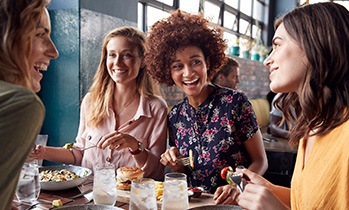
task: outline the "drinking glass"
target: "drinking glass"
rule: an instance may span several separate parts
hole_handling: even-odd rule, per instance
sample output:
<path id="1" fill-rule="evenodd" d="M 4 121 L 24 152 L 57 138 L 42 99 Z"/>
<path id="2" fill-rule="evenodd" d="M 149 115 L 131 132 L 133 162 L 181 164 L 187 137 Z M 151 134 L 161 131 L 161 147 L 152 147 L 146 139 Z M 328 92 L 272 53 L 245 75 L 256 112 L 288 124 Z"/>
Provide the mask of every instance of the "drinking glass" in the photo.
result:
<path id="1" fill-rule="evenodd" d="M 131 185 L 130 202 L 130 210 L 157 210 L 156 196 L 155 183 L 153 179 L 148 178 L 144 178 L 136 181 L 132 181 Z"/>
<path id="2" fill-rule="evenodd" d="M 93 195 L 93 199 L 95 204 L 109 205 L 114 206 L 117 199 L 116 179 L 115 178 L 115 166 L 112 164 L 106 164 L 102 165 L 99 165 L 95 166 L 94 171 Z"/>
<path id="3" fill-rule="evenodd" d="M 18 201 L 23 202 L 27 202 L 32 203 L 32 202 L 37 200 L 39 196 L 41 188 L 40 186 L 39 175 L 38 164 L 38 160 L 30 160 L 32 161 L 27 161 L 23 164 L 18 182 L 15 193 L 18 200 Z"/>
<path id="4" fill-rule="evenodd" d="M 187 181 L 187 177 L 185 174 L 181 173 L 171 172 L 172 173 L 167 173 L 165 176 L 164 186 L 163 199 L 162 206 L 162 210 L 184 210 L 189 208 L 188 198 Z"/>

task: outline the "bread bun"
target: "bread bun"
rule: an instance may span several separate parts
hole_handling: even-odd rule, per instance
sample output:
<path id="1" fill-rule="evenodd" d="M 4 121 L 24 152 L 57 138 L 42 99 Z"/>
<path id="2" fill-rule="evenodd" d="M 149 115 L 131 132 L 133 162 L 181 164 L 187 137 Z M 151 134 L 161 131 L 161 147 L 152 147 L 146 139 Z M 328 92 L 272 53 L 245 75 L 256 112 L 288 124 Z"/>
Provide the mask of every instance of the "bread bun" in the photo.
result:
<path id="1" fill-rule="evenodd" d="M 139 179 L 143 178 L 143 171 L 138 167 L 121 167 L 117 169 L 117 189 L 126 190 L 130 190 L 131 186 L 131 182 L 135 180 L 139 180 Z"/>

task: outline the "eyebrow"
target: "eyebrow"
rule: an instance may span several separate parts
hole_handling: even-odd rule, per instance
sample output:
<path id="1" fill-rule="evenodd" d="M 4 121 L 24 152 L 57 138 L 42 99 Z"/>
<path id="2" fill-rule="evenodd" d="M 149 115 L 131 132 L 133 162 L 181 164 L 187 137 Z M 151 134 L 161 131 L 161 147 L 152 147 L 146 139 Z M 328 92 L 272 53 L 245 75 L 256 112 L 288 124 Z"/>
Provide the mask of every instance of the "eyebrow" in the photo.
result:
<path id="1" fill-rule="evenodd" d="M 274 43 L 274 41 L 278 39 L 282 40 L 282 38 L 278 36 L 277 36 L 272 39 L 272 43 Z"/>
<path id="2" fill-rule="evenodd" d="M 190 59 L 194 58 L 201 57 L 200 55 L 193 55 L 189 57 Z M 180 62 L 180 60 L 175 60 L 172 62 Z"/>

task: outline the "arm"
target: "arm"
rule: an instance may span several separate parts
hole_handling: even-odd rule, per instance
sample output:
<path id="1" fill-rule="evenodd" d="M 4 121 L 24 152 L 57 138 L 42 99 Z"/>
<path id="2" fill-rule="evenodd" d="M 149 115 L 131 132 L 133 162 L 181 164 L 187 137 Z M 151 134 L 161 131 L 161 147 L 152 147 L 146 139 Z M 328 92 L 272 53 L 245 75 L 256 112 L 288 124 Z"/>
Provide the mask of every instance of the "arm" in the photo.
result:
<path id="1" fill-rule="evenodd" d="M 47 146 L 37 145 L 34 151 L 30 154 L 30 158 L 34 158 L 39 160 L 44 159 L 49 161 L 67 164 L 81 165 L 82 155 L 83 157 L 83 152 L 76 150 L 68 150 L 61 147 L 51 147 Z M 85 98 L 83 100 L 81 106 L 80 116 L 79 127 L 78 133 L 76 139 L 76 144 L 73 146 L 84 147 L 84 143 L 82 140 L 81 136 L 84 131 L 85 131 L 86 127 L 86 121 L 85 119 L 88 112 L 87 108 L 88 98 L 88 93 Z"/>
<path id="2" fill-rule="evenodd" d="M 259 175 L 246 169 L 242 169 L 244 170 L 240 171 L 250 178 L 250 180 L 246 186 L 244 192 L 239 196 L 238 201 L 239 206 L 245 209 L 253 210 L 254 209 L 281 209 L 279 210 L 286 209 L 284 210 L 290 209 L 290 189 L 285 187 L 275 185 L 271 183 Z"/>
<path id="3" fill-rule="evenodd" d="M 160 158 L 161 154 L 165 152 L 166 148 L 167 138 L 167 107 L 166 103 L 162 100 L 156 100 L 156 102 L 152 108 L 154 114 L 152 119 L 152 123 L 149 126 L 151 132 L 148 139 L 149 145 L 148 143 L 148 148 L 145 148 L 145 151 L 138 155 L 134 155 L 136 162 L 144 161 L 144 164 L 141 170 L 149 172 L 149 176 L 155 177 L 160 180 L 163 179 L 164 166 L 160 162 Z M 144 152 L 147 155 L 147 158 L 143 158 L 139 155 L 143 155 Z"/>
<path id="4" fill-rule="evenodd" d="M 244 146 L 246 147 L 248 154 L 251 160 L 251 163 L 248 169 L 258 174 L 265 174 L 263 173 L 267 170 L 268 164 L 267 159 L 262 140 L 262 136 L 260 132 L 260 130 L 258 130 L 250 139 L 244 142 Z M 215 204 L 236 204 L 236 201 L 240 193 L 237 190 L 236 186 L 230 185 L 224 185 L 226 186 L 222 186 L 218 187 L 214 195 Z"/>
<path id="5" fill-rule="evenodd" d="M 289 138 L 289 131 L 280 127 L 279 126 L 280 123 L 282 119 L 281 117 L 271 114 L 270 115 L 270 126 L 269 124 L 270 133 L 275 136 L 285 138 L 285 139 Z"/>
<path id="6" fill-rule="evenodd" d="M 251 160 L 251 163 L 248 169 L 256 173 L 263 175 L 267 169 L 268 167 L 268 163 L 267 158 L 262 139 L 262 135 L 259 129 L 251 138 L 244 142 L 244 146 L 245 146 L 249 156 Z"/>

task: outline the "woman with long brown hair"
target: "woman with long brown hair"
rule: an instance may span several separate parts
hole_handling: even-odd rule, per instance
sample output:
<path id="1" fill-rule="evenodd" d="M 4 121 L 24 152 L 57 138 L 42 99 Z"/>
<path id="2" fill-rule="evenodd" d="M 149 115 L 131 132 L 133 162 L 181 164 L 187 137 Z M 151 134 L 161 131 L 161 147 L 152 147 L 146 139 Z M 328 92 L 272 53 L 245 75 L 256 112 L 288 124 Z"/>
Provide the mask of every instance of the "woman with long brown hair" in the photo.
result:
<path id="1" fill-rule="evenodd" d="M 288 121 L 293 120 L 295 124 L 290 133 L 290 143 L 298 146 L 297 158 L 290 189 L 274 185 L 258 175 L 247 170 L 241 170 L 252 180 L 247 185 L 244 192 L 240 195 L 238 204 L 245 209 L 349 209 L 349 108 L 349 11 L 339 4 L 326 2 L 309 5 L 295 9 L 276 21 L 275 26 L 276 31 L 273 40 L 273 51 L 263 63 L 270 68 L 271 91 L 283 93 L 277 104 Z M 291 107 L 295 107 L 297 118 L 293 113 Z"/>

